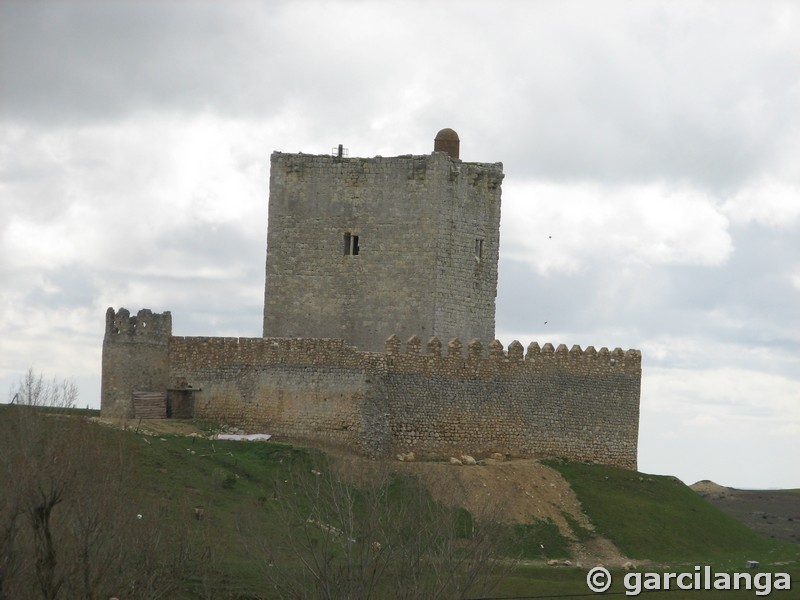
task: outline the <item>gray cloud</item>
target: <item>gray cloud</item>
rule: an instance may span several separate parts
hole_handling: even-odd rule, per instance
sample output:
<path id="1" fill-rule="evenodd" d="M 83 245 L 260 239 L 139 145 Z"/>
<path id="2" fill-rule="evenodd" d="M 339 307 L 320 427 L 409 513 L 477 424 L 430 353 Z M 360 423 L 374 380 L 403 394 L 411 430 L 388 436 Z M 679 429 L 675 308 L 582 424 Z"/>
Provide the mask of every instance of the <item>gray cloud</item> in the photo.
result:
<path id="1" fill-rule="evenodd" d="M 313 3 L 242 3 L 234 10 L 217 3 L 161 3 L 156 11 L 152 5 L 132 2 L 4 4 L 0 38 L 0 67 L 5 83 L 0 108 L 10 118 L 64 123 L 116 119 L 140 110 L 211 111 L 241 117 L 263 115 L 299 118 L 311 137 L 357 139 L 367 129 L 394 125 L 396 152 L 404 152 L 409 138 L 428 137 L 447 118 L 471 135 L 474 149 L 492 148 L 516 175 L 560 180 L 637 181 L 680 179 L 711 189 L 731 189 L 769 168 L 785 143 L 799 132 L 783 118 L 800 100 L 800 41 L 785 31 L 783 3 L 737 4 L 733 9 L 681 4 L 653 5 L 618 10 L 567 3 L 562 10 L 547 4 L 512 4 L 494 13 L 469 2 L 456 14 L 445 6 L 388 16 L 383 7 L 352 3 L 339 4 L 329 20 L 330 5 Z M 456 33 L 442 37 L 443 27 Z"/>
<path id="2" fill-rule="evenodd" d="M 184 111 L 211 109 L 241 111 L 247 108 L 250 81 L 256 81 L 256 64 L 250 51 L 269 57 L 273 38 L 265 35 L 255 48 L 248 48 L 243 40 L 253 41 L 252 33 L 260 15 L 269 16 L 269 10 L 230 11 L 211 3 L 163 3 L 158 6 L 134 2 L 3 3 L 0 51 L 3 78 L 8 83 L 1 106 L 4 114 L 20 119 L 79 123 L 118 118 L 134 110 L 170 109 Z"/>

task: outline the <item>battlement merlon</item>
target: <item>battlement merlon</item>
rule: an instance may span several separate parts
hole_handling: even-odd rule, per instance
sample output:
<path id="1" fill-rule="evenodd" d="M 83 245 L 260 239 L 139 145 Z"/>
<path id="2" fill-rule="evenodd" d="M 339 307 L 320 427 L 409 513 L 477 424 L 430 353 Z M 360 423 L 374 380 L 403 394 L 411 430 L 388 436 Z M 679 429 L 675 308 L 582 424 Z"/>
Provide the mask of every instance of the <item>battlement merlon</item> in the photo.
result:
<path id="1" fill-rule="evenodd" d="M 443 376 L 466 379 L 507 374 L 541 372 L 581 374 L 588 376 L 606 376 L 616 372 L 638 377 L 641 372 L 641 355 L 640 350 L 602 347 L 598 352 L 592 345 L 583 350 L 578 344 L 567 350 L 567 345 L 546 343 L 542 346 L 535 342 L 528 345 L 527 354 L 520 342 L 514 340 L 505 351 L 498 339 L 485 344 L 474 338 L 464 345 L 459 338 L 453 338 L 445 346 L 435 335 L 424 343 L 416 334 L 403 343 L 396 334 L 385 340 L 385 351 L 363 351 L 337 338 L 301 338 L 273 337 L 269 338 L 169 337 L 170 355 L 174 366 L 180 363 L 182 369 L 199 368 L 209 370 L 240 365 L 269 369 L 277 365 L 312 366 L 331 366 L 381 372 L 398 369 L 408 372 L 428 373 L 432 370 Z"/>
<path id="2" fill-rule="evenodd" d="M 116 312 L 113 307 L 108 307 L 106 314 L 105 341 L 114 341 L 119 336 L 136 337 L 142 339 L 169 338 L 172 334 L 172 319 L 171 312 L 155 313 L 149 309 L 141 309 L 135 316 L 131 316 L 129 311 L 122 307 Z"/>
<path id="3" fill-rule="evenodd" d="M 469 162 L 449 156 L 446 152 L 437 151 L 430 154 L 420 155 L 409 154 L 392 157 L 377 156 L 369 158 L 365 157 L 341 157 L 323 154 L 289 153 L 274 151 L 271 156 L 272 172 L 278 164 L 283 166 L 283 174 L 300 174 L 307 168 L 327 168 L 339 173 L 360 173 L 365 174 L 382 172 L 390 165 L 407 170 L 409 178 L 422 179 L 429 172 L 445 172 L 451 181 L 465 174 L 473 185 L 484 182 L 492 189 L 499 188 L 504 178 L 503 162 Z"/>
<path id="4" fill-rule="evenodd" d="M 598 365 L 602 364 L 610 367 L 623 366 L 641 368 L 641 351 L 636 349 L 624 350 L 618 347 L 611 350 L 604 346 L 598 351 L 592 346 L 583 349 L 577 344 L 568 349 L 564 343 L 555 347 L 550 342 L 541 346 L 536 342 L 530 342 L 525 353 L 521 343 L 517 340 L 512 341 L 506 351 L 499 340 L 493 340 L 486 345 L 486 353 L 480 340 L 473 338 L 466 345 L 467 350 L 466 357 L 461 354 L 465 344 L 458 338 L 453 338 L 446 345 L 446 358 L 465 358 L 472 360 L 517 362 L 522 361 L 530 362 L 556 360 L 560 359 L 596 361 Z M 397 335 L 392 335 L 385 341 L 385 355 L 392 356 L 442 358 L 443 343 L 435 336 L 431 337 L 425 345 L 426 352 L 422 352 L 423 342 L 416 334 L 405 341 L 405 352 L 401 352 L 401 341 Z"/>

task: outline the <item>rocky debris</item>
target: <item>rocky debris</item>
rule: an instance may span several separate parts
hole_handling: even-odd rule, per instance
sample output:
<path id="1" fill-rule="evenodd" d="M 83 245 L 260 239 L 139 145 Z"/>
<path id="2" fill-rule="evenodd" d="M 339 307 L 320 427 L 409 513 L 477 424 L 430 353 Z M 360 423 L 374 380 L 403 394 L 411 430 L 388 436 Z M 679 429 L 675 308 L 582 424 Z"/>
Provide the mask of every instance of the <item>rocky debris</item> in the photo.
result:
<path id="1" fill-rule="evenodd" d="M 560 566 L 571 567 L 573 564 L 571 560 L 567 559 L 560 560 L 556 559 L 549 559 L 546 564 L 549 566 L 558 567 Z M 580 563 L 576 566 L 580 567 Z"/>
<path id="2" fill-rule="evenodd" d="M 478 464 L 474 457 L 464 454 L 466 455 L 461 455 L 460 459 L 462 463 L 462 464 L 469 465 L 474 465 Z"/>
<path id="3" fill-rule="evenodd" d="M 403 462 L 414 462 L 416 459 L 415 452 L 411 451 L 407 453 L 400 453 L 396 455 L 397 460 Z"/>

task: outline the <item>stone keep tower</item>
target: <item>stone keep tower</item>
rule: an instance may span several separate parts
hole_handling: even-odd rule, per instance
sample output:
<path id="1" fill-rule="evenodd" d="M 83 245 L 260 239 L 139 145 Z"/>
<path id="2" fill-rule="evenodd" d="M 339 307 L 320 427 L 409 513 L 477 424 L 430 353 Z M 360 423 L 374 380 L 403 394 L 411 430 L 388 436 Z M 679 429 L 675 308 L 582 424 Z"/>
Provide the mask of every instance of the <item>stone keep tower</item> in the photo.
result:
<path id="1" fill-rule="evenodd" d="M 494 340 L 502 170 L 502 163 L 470 163 L 459 160 L 459 138 L 454 130 L 444 129 L 436 137 L 434 151 L 431 155 L 364 158 L 338 156 L 272 153 L 271 165 L 264 321 L 264 337 L 341 338 L 363 350 L 383 351 L 386 338 L 395 333 L 403 340 L 415 334 L 424 340 L 436 335 L 445 343 L 452 338 Z"/>

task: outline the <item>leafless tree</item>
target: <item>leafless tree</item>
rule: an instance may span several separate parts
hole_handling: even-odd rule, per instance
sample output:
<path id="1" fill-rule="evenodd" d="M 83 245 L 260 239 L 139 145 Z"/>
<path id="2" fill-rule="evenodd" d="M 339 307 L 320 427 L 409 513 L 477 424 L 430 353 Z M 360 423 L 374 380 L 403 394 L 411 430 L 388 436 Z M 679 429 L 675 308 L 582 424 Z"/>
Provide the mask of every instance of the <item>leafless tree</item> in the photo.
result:
<path id="1" fill-rule="evenodd" d="M 489 523 L 472 520 L 467 513 L 447 508 L 434 501 L 418 482 L 395 475 L 384 467 L 368 486 L 359 488 L 345 481 L 330 466 L 319 466 L 300 473 L 295 470 L 287 480 L 278 482 L 272 502 L 280 533 L 276 537 L 264 538 L 260 547 L 270 584 L 277 595 L 284 598 L 377 598 L 428 599 L 462 598 L 467 594 L 485 594 L 508 572 L 512 563 L 493 560 L 498 547 L 495 535 L 498 530 Z"/>
<path id="2" fill-rule="evenodd" d="M 22 598 L 105 600 L 114 595 L 127 598 L 158 599 L 174 590 L 180 578 L 184 551 L 168 520 L 154 519 L 158 512 L 140 491 L 132 474 L 130 435 L 106 430 L 79 417 L 40 411 L 36 402 L 41 396 L 41 377 L 26 377 L 20 389 L 31 392 L 31 405 L 5 406 L 0 414 L 0 536 L 0 600 Z M 147 514 L 148 519 L 136 519 L 139 513 Z"/>
<path id="3" fill-rule="evenodd" d="M 78 398 L 78 388 L 74 381 L 69 379 L 58 380 L 55 378 L 46 380 L 42 373 L 38 373 L 31 367 L 16 385 L 12 386 L 9 396 L 9 403 L 30 406 L 69 408 L 74 408 Z"/>
<path id="4" fill-rule="evenodd" d="M 16 498 L 6 494 L 2 494 L 2 505 L 0 505 L 0 600 L 9 600 L 7 579 L 16 567 L 15 561 L 16 557 L 14 551 L 16 538 L 19 527 L 21 508 Z M 4 470 L 0 475 L 8 483 L 8 472 Z"/>

